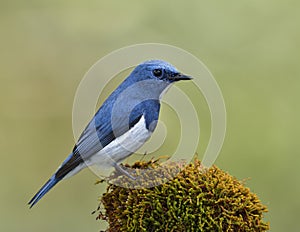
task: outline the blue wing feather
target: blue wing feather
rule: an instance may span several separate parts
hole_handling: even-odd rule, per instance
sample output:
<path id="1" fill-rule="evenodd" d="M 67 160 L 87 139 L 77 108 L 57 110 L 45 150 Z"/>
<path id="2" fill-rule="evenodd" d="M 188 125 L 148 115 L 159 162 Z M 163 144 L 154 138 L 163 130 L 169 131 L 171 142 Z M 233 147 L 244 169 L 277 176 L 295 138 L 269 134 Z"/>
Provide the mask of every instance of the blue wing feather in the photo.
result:
<path id="1" fill-rule="evenodd" d="M 112 128 L 111 120 L 103 120 L 105 114 L 103 110 L 106 108 L 100 109 L 96 114 L 93 119 L 88 125 L 83 132 L 75 146 L 72 153 L 72 157 L 59 168 L 55 175 L 56 178 L 62 178 L 79 165 L 84 163 L 84 161 L 90 157 L 95 154 L 112 141 L 117 137 L 125 133 L 138 122 L 142 115 L 145 115 L 146 125 L 147 129 L 153 131 L 156 125 L 156 121 L 158 120 L 160 105 L 159 101 L 153 100 L 150 100 L 143 102 L 135 107 L 130 114 L 129 118 L 129 122 L 126 123 L 126 119 L 125 114 L 119 114 L 119 117 L 114 122 L 114 128 Z M 100 114 L 103 117 L 99 117 Z"/>

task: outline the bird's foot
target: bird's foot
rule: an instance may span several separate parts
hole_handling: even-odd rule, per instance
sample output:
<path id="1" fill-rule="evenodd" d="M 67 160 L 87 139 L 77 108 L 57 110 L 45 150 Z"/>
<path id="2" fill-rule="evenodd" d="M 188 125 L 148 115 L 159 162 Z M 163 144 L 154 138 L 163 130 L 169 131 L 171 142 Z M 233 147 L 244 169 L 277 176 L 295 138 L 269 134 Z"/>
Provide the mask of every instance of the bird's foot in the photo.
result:
<path id="1" fill-rule="evenodd" d="M 118 164 L 117 163 L 113 163 L 115 164 L 113 165 L 116 170 L 120 173 L 124 175 L 133 180 L 135 180 L 137 179 L 130 174 L 123 168 Z"/>

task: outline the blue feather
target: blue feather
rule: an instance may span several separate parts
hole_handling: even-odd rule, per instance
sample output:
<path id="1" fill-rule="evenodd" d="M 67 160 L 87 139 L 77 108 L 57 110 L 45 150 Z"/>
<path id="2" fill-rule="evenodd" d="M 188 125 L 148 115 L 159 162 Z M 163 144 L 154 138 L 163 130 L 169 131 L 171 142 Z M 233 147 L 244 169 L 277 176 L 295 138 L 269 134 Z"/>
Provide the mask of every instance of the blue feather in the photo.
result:
<path id="1" fill-rule="evenodd" d="M 58 183 L 61 179 L 56 179 L 54 174 L 43 186 L 29 202 L 30 208 L 32 208 L 44 195 Z"/>

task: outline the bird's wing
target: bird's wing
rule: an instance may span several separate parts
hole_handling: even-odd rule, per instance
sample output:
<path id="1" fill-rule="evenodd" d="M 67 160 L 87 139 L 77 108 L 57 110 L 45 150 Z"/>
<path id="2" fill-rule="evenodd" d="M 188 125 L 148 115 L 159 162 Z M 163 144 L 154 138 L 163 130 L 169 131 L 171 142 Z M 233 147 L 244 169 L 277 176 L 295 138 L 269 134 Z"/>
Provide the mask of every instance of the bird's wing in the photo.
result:
<path id="1" fill-rule="evenodd" d="M 96 114 L 95 116 L 84 130 L 75 146 L 71 155 L 65 161 L 57 171 L 55 175 L 56 178 L 62 178 L 64 177 L 78 166 L 84 164 L 84 160 L 88 159 L 110 143 L 117 137 L 125 133 L 131 128 L 139 121 L 143 114 L 142 112 L 135 111 L 129 118 L 129 123 L 127 118 L 122 113 L 118 118 L 114 119 L 114 124 L 112 128 L 110 120 L 106 120 L 106 124 L 103 120 L 97 120 Z"/>

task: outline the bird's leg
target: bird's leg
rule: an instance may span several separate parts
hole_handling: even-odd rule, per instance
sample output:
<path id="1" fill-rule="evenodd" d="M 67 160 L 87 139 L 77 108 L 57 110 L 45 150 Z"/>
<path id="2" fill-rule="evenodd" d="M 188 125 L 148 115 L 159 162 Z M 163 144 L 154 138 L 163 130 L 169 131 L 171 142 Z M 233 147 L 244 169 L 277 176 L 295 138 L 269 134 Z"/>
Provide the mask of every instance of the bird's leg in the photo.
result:
<path id="1" fill-rule="evenodd" d="M 135 180 L 137 179 L 128 173 L 128 172 L 115 162 L 114 161 L 113 166 L 119 173 L 120 173 L 128 177 L 133 180 Z"/>

